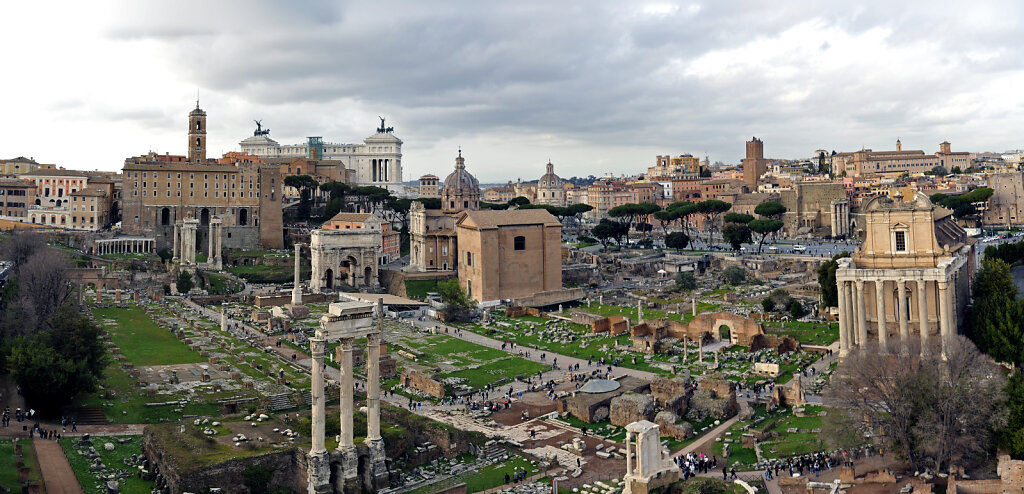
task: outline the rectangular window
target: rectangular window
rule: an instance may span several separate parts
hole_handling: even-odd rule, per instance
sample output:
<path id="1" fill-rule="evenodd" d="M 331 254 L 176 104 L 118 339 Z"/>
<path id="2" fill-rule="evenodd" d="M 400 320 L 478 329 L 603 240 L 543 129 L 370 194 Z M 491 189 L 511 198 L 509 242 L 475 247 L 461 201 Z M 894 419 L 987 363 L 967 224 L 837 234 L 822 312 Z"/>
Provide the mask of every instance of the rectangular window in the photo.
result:
<path id="1" fill-rule="evenodd" d="M 896 252 L 906 252 L 906 239 L 905 237 L 906 233 L 901 231 L 897 231 L 899 232 L 895 232 L 895 248 Z"/>

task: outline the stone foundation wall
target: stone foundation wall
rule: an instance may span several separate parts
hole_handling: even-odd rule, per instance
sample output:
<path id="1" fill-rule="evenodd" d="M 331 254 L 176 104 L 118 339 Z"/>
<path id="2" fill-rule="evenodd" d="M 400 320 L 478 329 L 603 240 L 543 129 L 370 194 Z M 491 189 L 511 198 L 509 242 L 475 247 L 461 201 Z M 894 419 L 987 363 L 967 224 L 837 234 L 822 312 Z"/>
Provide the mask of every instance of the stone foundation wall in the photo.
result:
<path id="1" fill-rule="evenodd" d="M 171 494 L 178 494 L 186 492 L 206 492 L 211 488 L 221 488 L 225 494 L 248 494 L 249 490 L 245 485 L 243 472 L 250 467 L 271 468 L 273 472 L 269 486 L 274 487 L 282 487 L 297 492 L 306 492 L 304 461 L 304 453 L 297 449 L 275 451 L 262 455 L 234 459 L 192 471 L 182 471 L 172 459 L 165 456 L 150 428 L 144 430 L 142 442 L 143 454 L 159 467 L 159 473 L 164 476 Z"/>
<path id="2" fill-rule="evenodd" d="M 415 370 L 403 370 L 401 377 L 401 383 L 405 386 L 425 392 L 435 397 L 440 398 L 445 397 L 445 391 L 443 383 L 433 379 Z"/>
<path id="3" fill-rule="evenodd" d="M 538 309 L 530 307 L 518 306 L 510 307 L 505 310 L 505 316 L 508 317 L 517 318 L 525 316 L 542 317 L 541 313 Z"/>

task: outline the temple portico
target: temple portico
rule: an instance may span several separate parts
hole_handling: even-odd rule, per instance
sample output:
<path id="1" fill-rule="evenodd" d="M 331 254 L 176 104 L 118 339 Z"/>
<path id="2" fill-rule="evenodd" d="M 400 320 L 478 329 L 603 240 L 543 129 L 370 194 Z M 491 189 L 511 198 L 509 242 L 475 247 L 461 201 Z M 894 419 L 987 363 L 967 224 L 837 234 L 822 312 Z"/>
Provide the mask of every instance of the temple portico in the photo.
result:
<path id="1" fill-rule="evenodd" d="M 151 254 L 156 252 L 156 240 L 152 238 L 134 237 L 119 237 L 111 239 L 98 239 L 93 242 L 93 254 L 97 255 L 112 254 Z"/>
<path id="2" fill-rule="evenodd" d="M 944 355 L 947 340 L 958 332 L 958 325 L 968 302 L 973 265 L 973 243 L 953 220 L 948 210 L 933 205 L 924 194 L 912 192 L 895 201 L 883 196 L 870 199 L 862 209 L 864 231 L 860 232 L 863 241 L 852 257 L 839 259 L 836 272 L 840 335 L 840 357 L 845 356 L 856 347 L 877 343 L 883 352 L 891 342 L 906 342 L 916 334 L 925 354 L 930 345 L 939 342 Z"/>

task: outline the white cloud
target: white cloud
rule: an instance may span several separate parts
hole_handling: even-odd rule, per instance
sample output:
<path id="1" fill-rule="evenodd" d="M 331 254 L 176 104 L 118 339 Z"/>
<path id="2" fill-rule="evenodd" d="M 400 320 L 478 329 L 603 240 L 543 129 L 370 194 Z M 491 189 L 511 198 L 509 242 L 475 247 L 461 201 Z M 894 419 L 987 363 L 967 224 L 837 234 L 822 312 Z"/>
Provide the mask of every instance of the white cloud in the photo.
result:
<path id="1" fill-rule="evenodd" d="M 225 2 L 185 1 L 136 2 L 106 0 L 68 3 L 20 2 L 0 7 L 1 52 L 7 71 L 0 99 L 0 157 L 27 155 L 68 167 L 118 169 L 124 158 L 151 150 L 184 153 L 185 117 L 198 91 L 210 118 L 210 148 L 215 153 L 237 149 L 237 142 L 251 133 L 253 118 L 262 119 L 280 142 L 299 142 L 310 134 L 347 142 L 362 140 L 377 125 L 376 114 L 386 115 L 405 143 L 406 180 L 429 172 L 446 175 L 459 144 L 466 150 L 471 169 L 484 181 L 537 178 L 549 157 L 563 176 L 641 171 L 658 154 L 687 152 L 737 162 L 750 135 L 764 137 L 769 156 L 800 157 L 815 149 L 885 148 L 898 137 L 930 152 L 946 138 L 958 149 L 997 150 L 1019 146 L 1021 94 L 1021 5 L 1010 1 L 939 5 L 929 2 L 873 2 L 843 5 L 809 2 L 763 3 L 685 2 L 552 4 L 545 2 L 424 4 L 419 2 L 369 3 L 234 1 Z"/>

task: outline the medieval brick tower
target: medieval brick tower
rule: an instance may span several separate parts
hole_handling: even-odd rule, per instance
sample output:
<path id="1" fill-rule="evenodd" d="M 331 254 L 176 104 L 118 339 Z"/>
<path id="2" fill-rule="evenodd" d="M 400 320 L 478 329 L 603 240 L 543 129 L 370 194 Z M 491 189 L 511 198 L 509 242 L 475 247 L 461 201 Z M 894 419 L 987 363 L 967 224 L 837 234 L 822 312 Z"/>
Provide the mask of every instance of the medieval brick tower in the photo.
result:
<path id="1" fill-rule="evenodd" d="M 751 141 L 746 142 L 746 156 L 741 162 L 743 170 L 743 180 L 750 192 L 756 192 L 759 178 L 767 171 L 767 160 L 764 159 L 763 146 L 763 142 L 754 136 Z"/>
<path id="2" fill-rule="evenodd" d="M 196 108 L 190 112 L 189 116 L 188 147 L 188 161 L 192 163 L 202 163 L 206 161 L 206 115 L 204 110 L 200 109 L 198 99 L 197 101 Z"/>

